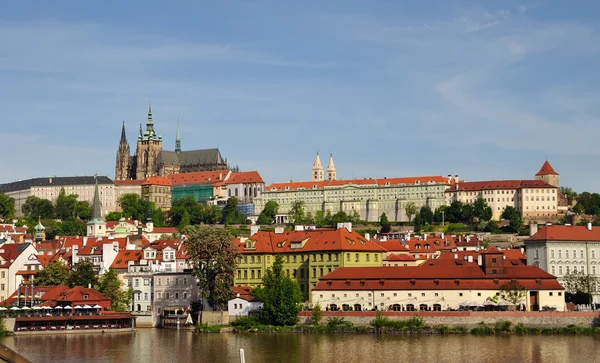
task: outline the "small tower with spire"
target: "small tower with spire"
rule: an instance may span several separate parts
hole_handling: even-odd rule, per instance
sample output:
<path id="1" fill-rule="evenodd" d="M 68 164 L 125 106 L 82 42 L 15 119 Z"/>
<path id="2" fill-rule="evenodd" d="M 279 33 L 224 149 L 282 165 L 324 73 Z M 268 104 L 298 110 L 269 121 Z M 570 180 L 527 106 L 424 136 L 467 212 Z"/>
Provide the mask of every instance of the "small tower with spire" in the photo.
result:
<path id="1" fill-rule="evenodd" d="M 536 180 L 542 180 L 551 185 L 556 187 L 560 187 L 560 182 L 559 175 L 553 168 L 547 160 L 546 160 L 539 172 L 535 174 Z"/>
<path id="2" fill-rule="evenodd" d="M 45 228 L 41 223 L 41 218 L 39 215 L 38 220 L 38 224 L 34 227 L 35 235 L 35 242 L 40 242 L 44 240 L 45 238 Z"/>
<path id="3" fill-rule="evenodd" d="M 146 124 L 146 129 L 142 134 L 142 130 L 140 126 L 140 134 L 138 138 L 136 153 L 134 164 L 136 169 L 134 173 L 135 179 L 140 180 L 144 179 L 148 177 L 158 175 L 159 170 L 158 159 L 159 155 L 162 151 L 162 137 L 156 134 L 153 121 L 151 103 L 149 103 L 147 123 Z"/>
<path id="4" fill-rule="evenodd" d="M 330 181 L 336 180 L 336 171 L 333 159 L 332 154 L 330 154 L 329 162 L 327 170 L 327 180 Z"/>
<path id="5" fill-rule="evenodd" d="M 106 235 L 106 223 L 102 216 L 101 207 L 100 196 L 98 184 L 96 180 L 92 210 L 92 218 L 87 224 L 87 237 L 101 237 Z"/>
<path id="6" fill-rule="evenodd" d="M 176 140 L 175 151 L 177 154 L 178 156 L 181 152 L 181 146 L 180 133 L 179 120 L 178 118 L 177 125 Z"/>
<path id="7" fill-rule="evenodd" d="M 324 179 L 324 169 L 322 165 L 320 159 L 318 151 L 316 157 L 312 170 L 312 181 L 323 181 Z"/>

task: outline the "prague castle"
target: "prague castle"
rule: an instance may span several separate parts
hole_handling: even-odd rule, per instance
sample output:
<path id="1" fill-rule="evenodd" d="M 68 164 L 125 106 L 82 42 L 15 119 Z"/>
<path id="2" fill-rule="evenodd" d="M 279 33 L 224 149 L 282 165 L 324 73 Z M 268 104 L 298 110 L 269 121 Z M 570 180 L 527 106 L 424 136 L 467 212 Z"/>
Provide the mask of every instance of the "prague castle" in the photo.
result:
<path id="1" fill-rule="evenodd" d="M 175 151 L 167 151 L 162 148 L 162 136 L 156 134 L 152 117 L 152 109 L 150 104 L 145 132 L 140 126 L 135 155 L 130 155 L 130 148 L 126 137 L 125 126 L 123 122 L 122 132 L 116 159 L 115 180 L 126 180 L 130 179 L 141 180 L 153 176 L 166 176 L 170 174 L 228 169 L 227 160 L 223 158 L 217 148 L 200 150 L 182 151 L 178 124 L 175 147 Z"/>

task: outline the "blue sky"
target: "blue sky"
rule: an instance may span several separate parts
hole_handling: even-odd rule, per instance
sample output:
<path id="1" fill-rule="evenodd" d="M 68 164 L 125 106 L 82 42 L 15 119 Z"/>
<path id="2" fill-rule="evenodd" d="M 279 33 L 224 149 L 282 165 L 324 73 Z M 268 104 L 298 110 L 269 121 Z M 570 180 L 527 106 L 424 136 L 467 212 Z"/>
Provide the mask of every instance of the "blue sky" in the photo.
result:
<path id="1" fill-rule="evenodd" d="M 599 1 L 562 2 L 464 1 L 300 1 L 270 0 L 172 1 L 162 3 L 151 1 L 26 1 L 4 4 L 0 19 L 0 136 L 5 148 L 0 183 L 37 176 L 102 174 L 112 176 L 122 120 L 126 123 L 129 140 L 134 142 L 139 124 L 145 122 L 148 101 L 152 101 L 156 128 L 163 136 L 165 148 L 173 150 L 177 119 L 181 121 L 182 149 L 219 147 L 224 157 L 244 170 L 259 170 L 266 182 L 308 179 L 316 150 L 324 157 L 333 152 L 339 178 L 459 174 L 465 180 L 531 178 L 547 158 L 561 175 L 561 182 L 578 190 L 600 191 L 600 149 L 597 145 L 600 132 L 600 40 L 597 17 Z"/>

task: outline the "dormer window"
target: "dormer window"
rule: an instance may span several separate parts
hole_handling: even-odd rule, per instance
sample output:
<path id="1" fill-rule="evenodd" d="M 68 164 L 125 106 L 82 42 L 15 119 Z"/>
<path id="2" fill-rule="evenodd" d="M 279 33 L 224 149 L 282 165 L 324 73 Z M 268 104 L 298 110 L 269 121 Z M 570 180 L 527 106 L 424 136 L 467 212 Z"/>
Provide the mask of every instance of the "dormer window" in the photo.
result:
<path id="1" fill-rule="evenodd" d="M 83 294 L 83 299 L 87 300 L 88 299 L 88 295 L 87 294 Z"/>

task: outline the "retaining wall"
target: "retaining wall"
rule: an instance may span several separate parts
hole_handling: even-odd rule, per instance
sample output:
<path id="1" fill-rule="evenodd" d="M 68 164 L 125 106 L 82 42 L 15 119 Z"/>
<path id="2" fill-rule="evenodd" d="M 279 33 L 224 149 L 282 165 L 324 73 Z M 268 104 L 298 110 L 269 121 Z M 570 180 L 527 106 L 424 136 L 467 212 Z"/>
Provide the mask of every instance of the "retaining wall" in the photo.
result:
<path id="1" fill-rule="evenodd" d="M 213 325 L 224 325 L 229 324 L 229 315 L 227 311 L 218 312 L 202 311 L 199 315 L 199 319 L 200 323 L 204 324 Z"/>
<path id="2" fill-rule="evenodd" d="M 594 319 L 600 317 L 598 312 L 466 312 L 381 312 L 381 315 L 394 320 L 404 320 L 416 315 L 421 316 L 427 325 L 433 326 L 437 325 L 458 326 L 472 327 L 481 323 L 492 324 L 500 320 L 505 320 L 510 321 L 514 324 L 522 323 L 523 325 L 533 327 L 565 327 L 571 325 L 582 327 L 590 327 Z M 375 318 L 377 313 L 372 311 L 367 312 L 323 312 L 322 322 L 331 317 L 341 317 L 357 325 L 369 325 Z M 305 324 L 310 323 L 312 313 L 303 311 L 299 315 L 300 319 L 299 324 Z"/>

